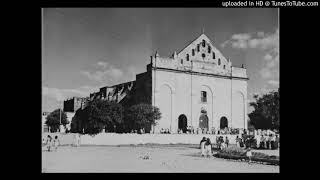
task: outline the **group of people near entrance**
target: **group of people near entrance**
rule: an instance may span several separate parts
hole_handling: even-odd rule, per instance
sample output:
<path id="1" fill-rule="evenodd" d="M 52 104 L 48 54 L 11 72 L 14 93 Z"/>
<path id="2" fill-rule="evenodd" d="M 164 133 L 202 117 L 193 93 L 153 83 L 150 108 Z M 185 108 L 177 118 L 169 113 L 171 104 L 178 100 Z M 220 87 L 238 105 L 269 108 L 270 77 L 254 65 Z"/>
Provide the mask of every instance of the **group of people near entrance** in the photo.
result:
<path id="1" fill-rule="evenodd" d="M 212 155 L 212 144 L 210 138 L 203 137 L 203 138 L 200 142 L 201 156 L 211 157 Z M 225 139 L 221 136 L 217 136 L 216 139 L 216 144 L 218 149 L 221 150 L 227 148 L 229 144 L 229 140 L 228 137 L 225 137 Z"/>
<path id="2" fill-rule="evenodd" d="M 221 150 L 227 148 L 229 145 L 229 140 L 227 136 L 226 135 L 225 139 L 221 136 L 216 136 L 216 139 L 217 149 Z"/>

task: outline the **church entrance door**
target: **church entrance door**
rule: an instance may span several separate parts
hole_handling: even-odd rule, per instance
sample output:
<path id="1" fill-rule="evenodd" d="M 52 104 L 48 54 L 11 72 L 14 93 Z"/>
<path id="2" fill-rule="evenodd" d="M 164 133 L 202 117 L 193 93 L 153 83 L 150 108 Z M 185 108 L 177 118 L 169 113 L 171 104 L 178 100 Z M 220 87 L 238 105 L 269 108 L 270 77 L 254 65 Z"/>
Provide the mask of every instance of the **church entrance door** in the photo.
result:
<path id="1" fill-rule="evenodd" d="M 208 115 L 207 117 L 206 113 L 202 113 L 200 116 L 199 121 L 199 128 L 203 129 L 207 128 L 205 129 L 208 129 Z"/>
<path id="2" fill-rule="evenodd" d="M 183 114 L 181 114 L 178 119 L 178 129 L 180 129 L 184 132 L 182 133 L 186 133 L 187 129 L 187 117 Z"/>
<path id="3" fill-rule="evenodd" d="M 227 118 L 223 116 L 222 118 L 221 116 L 220 123 L 220 129 L 224 129 L 224 128 L 228 127 L 228 122 Z"/>

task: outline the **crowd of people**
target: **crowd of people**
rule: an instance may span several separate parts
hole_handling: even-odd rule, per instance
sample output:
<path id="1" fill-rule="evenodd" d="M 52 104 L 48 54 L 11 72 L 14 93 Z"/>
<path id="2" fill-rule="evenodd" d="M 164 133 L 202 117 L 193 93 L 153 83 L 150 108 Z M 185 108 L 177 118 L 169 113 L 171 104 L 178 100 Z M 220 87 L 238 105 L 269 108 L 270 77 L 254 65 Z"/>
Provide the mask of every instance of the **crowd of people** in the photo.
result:
<path id="1" fill-rule="evenodd" d="M 243 132 L 246 133 L 245 131 L 246 131 L 245 129 L 233 128 L 227 127 L 223 129 L 216 130 L 215 128 L 209 128 L 211 129 L 205 128 L 194 128 L 193 126 L 189 126 L 185 129 L 178 129 L 178 134 L 184 134 L 182 133 L 191 134 L 204 134 L 223 135 L 227 135 L 238 134 Z"/>

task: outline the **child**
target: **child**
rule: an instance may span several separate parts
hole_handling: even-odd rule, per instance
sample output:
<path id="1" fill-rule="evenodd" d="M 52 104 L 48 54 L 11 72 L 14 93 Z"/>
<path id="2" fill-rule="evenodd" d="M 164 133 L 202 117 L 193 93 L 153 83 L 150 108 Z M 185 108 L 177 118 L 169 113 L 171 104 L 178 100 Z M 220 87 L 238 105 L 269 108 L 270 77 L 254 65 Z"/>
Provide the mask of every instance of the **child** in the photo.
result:
<path id="1" fill-rule="evenodd" d="M 53 143 L 55 150 L 56 152 L 58 147 L 60 143 L 60 142 L 57 135 L 56 137 L 55 135 L 54 143 Z"/>
<path id="2" fill-rule="evenodd" d="M 249 165 L 251 162 L 252 152 L 250 147 L 249 147 L 246 153 L 246 155 L 249 159 Z"/>
<path id="3" fill-rule="evenodd" d="M 48 134 L 46 143 L 47 149 L 49 152 L 50 152 L 52 144 L 52 139 L 50 135 L 49 136 Z"/>
<path id="4" fill-rule="evenodd" d="M 202 157 L 205 156 L 205 147 L 206 139 L 204 136 L 203 138 L 200 142 L 201 154 Z"/>

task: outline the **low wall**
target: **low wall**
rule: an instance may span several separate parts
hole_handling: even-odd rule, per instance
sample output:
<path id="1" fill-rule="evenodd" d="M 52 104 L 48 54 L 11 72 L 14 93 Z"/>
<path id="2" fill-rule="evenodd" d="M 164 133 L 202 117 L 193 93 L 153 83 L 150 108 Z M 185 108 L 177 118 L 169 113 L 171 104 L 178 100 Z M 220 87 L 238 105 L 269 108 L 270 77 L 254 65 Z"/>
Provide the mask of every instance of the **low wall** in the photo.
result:
<path id="1" fill-rule="evenodd" d="M 115 145 L 146 144 L 150 143 L 159 144 L 199 144 L 199 143 L 203 137 L 210 138 L 211 142 L 215 144 L 216 136 L 223 136 L 223 137 L 227 136 L 230 144 L 235 144 L 235 139 L 237 135 L 223 135 L 201 134 L 126 134 L 106 133 L 102 133 L 94 136 L 86 135 L 81 135 L 80 141 L 81 145 Z M 65 134 L 55 133 L 43 133 L 43 138 L 46 139 L 47 135 L 51 135 L 53 138 L 57 135 L 60 141 L 60 145 L 70 145 L 74 143 L 74 134 L 72 133 Z"/>
<path id="2" fill-rule="evenodd" d="M 104 134 L 99 134 L 95 136 L 86 135 L 82 135 L 81 138 L 81 145 L 117 145 L 140 144 L 145 144 L 149 143 L 162 144 L 199 144 L 202 138 L 205 137 L 210 138 L 211 142 L 215 144 L 216 136 L 218 135 L 206 134 L 124 134 L 106 133 L 102 133 Z M 221 135 L 222 137 L 228 136 L 229 142 L 231 144 L 235 144 L 235 141 L 236 135 Z"/>

